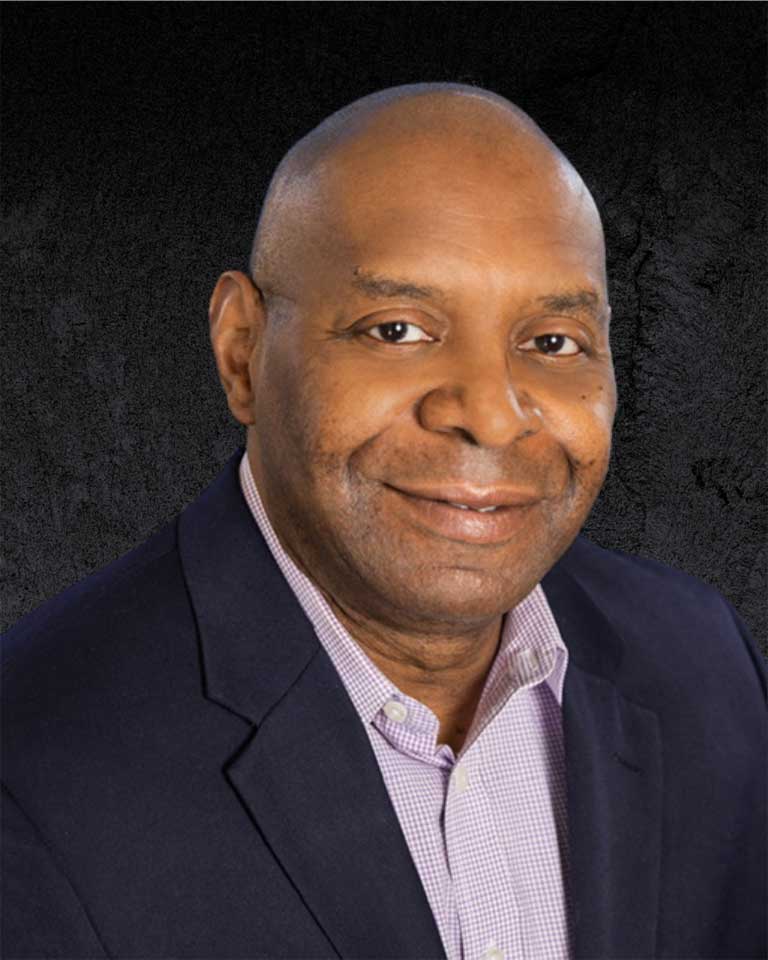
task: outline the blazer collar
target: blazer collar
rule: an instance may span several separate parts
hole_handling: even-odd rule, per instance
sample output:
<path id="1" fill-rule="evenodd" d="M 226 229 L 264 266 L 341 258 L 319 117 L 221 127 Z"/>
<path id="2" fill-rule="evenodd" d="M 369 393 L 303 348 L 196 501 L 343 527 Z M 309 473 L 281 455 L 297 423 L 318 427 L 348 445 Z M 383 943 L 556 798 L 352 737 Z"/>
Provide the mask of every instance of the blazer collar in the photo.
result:
<path id="1" fill-rule="evenodd" d="M 319 648 L 313 629 L 280 571 L 248 509 L 239 485 L 238 466 L 244 450 L 240 448 L 202 495 L 183 512 L 179 521 L 179 551 L 199 631 L 206 697 L 253 722 L 259 724 L 273 705 L 295 682 Z"/>

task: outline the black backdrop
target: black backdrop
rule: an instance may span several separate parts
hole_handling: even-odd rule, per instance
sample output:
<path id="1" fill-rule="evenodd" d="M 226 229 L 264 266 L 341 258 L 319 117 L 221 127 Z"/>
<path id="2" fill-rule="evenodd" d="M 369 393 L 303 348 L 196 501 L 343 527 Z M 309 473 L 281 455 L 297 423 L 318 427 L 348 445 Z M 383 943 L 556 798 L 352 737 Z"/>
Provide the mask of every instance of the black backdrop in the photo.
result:
<path id="1" fill-rule="evenodd" d="M 3 437 L 3 625 L 137 543 L 196 496 L 242 439 L 240 429 L 229 417 L 207 342 L 206 309 L 215 280 L 224 269 L 245 267 L 259 204 L 272 170 L 286 148 L 329 113 L 368 91 L 401 83 L 437 80 L 472 82 L 499 92 L 525 108 L 568 155 L 593 191 L 606 225 L 619 403 L 611 471 L 585 531 L 595 542 L 671 563 L 715 585 L 739 608 L 765 650 L 766 492 L 765 465 L 766 163 L 765 4 L 752 3 L 384 3 L 7 3 L 3 5 L 4 249 L 9 258 L 4 283 Z"/>

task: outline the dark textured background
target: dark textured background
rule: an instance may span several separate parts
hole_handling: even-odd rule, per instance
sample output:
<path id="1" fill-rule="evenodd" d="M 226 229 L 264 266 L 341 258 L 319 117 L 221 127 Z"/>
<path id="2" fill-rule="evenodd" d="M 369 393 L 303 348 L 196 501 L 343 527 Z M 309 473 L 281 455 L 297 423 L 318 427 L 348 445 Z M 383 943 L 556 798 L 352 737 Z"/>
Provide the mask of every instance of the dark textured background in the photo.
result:
<path id="1" fill-rule="evenodd" d="M 240 442 L 240 430 L 229 417 L 207 342 L 206 303 L 220 271 L 245 266 L 260 199 L 281 153 L 326 115 L 364 93 L 400 83 L 442 79 L 478 83 L 512 99 L 533 115 L 583 174 L 603 214 L 608 243 L 613 345 L 620 394 L 611 472 L 585 530 L 596 542 L 671 563 L 711 583 L 737 606 L 766 650 L 765 166 L 766 162 L 765 5 L 745 3 L 104 3 L 3 4 L 4 247 L 11 260 L 4 277 L 3 446 L 3 625 L 143 539 L 196 495 Z"/>

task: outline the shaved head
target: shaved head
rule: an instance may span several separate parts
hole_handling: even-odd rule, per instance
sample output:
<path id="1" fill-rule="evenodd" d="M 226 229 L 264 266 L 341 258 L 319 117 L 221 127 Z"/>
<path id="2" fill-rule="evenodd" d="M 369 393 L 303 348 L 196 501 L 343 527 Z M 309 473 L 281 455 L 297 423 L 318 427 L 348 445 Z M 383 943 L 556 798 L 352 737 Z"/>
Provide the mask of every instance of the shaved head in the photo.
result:
<path id="1" fill-rule="evenodd" d="M 295 300 L 297 273 L 306 263 L 322 269 L 322 251 L 329 240 L 337 244 L 349 234 L 350 220 L 360 217 L 359 205 L 388 205 L 394 188 L 418 196 L 422 178 L 441 176 L 447 201 L 456 182 L 459 190 L 466 177 L 498 171 L 503 178 L 490 186 L 499 190 L 498 202 L 527 190 L 527 181 L 536 179 L 561 198 L 565 216 L 579 214 L 603 243 L 599 214 L 585 184 L 565 156 L 524 111 L 495 92 L 460 83 L 420 83 L 393 87 L 362 97 L 332 114 L 291 147 L 276 168 L 263 203 L 250 258 L 251 275 L 268 307 L 276 300 Z"/>

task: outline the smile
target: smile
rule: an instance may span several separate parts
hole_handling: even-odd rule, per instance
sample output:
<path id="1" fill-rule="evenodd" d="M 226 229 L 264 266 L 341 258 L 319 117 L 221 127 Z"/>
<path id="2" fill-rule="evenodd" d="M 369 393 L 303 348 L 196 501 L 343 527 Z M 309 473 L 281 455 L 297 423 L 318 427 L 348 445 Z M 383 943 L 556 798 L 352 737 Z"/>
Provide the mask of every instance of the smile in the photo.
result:
<path id="1" fill-rule="evenodd" d="M 390 486 L 386 485 L 398 498 L 417 525 L 448 539 L 475 544 L 492 544 L 503 543 L 518 534 L 536 501 L 512 505 L 504 504 L 481 507 L 473 507 L 462 503 L 418 496 Z"/>
<path id="2" fill-rule="evenodd" d="M 491 506 L 480 508 L 475 508 L 464 504 L 449 502 L 451 501 L 435 501 L 438 502 L 447 502 L 451 506 L 457 507 L 464 510 L 476 510 L 476 512 L 485 513 L 494 511 L 503 507 Z"/>

